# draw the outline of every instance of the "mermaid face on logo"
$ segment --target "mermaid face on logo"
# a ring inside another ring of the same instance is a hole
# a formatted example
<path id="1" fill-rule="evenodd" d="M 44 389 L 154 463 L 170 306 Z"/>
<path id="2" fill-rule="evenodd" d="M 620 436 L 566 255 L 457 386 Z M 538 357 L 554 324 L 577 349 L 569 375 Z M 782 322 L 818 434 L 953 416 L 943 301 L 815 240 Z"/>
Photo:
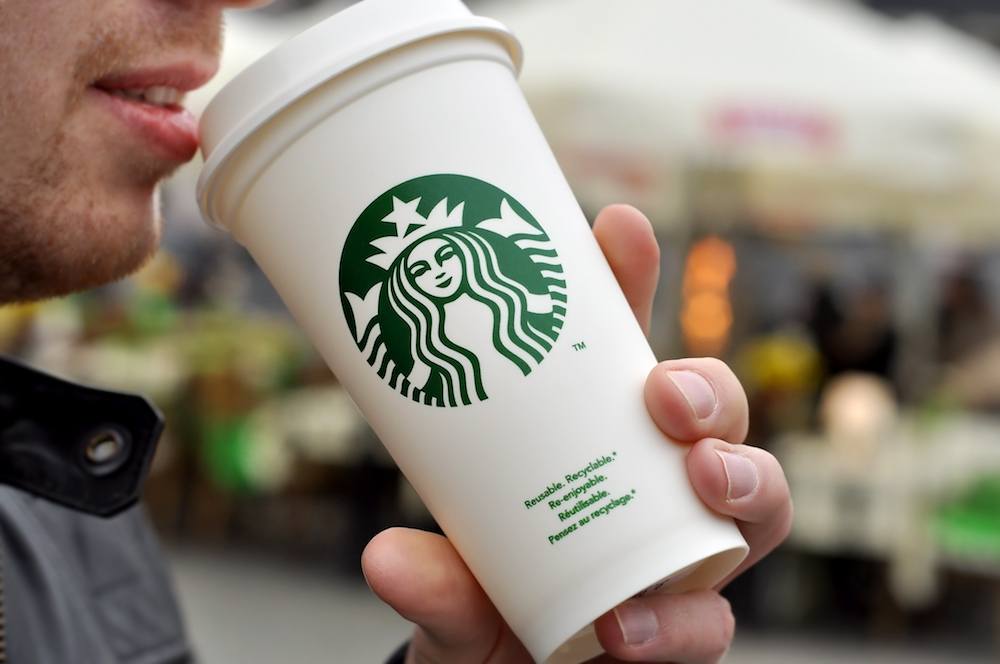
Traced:
<path id="1" fill-rule="evenodd" d="M 406 270 L 418 288 L 431 298 L 443 301 L 450 300 L 458 294 L 463 282 L 463 266 L 455 246 L 441 238 L 430 238 L 419 243 L 410 252 L 406 259 Z"/>
<path id="2" fill-rule="evenodd" d="M 341 288 L 349 325 L 363 357 L 392 388 L 419 403 L 442 407 L 468 405 L 488 399 L 494 387 L 508 384 L 512 376 L 528 376 L 554 347 L 565 321 L 567 294 L 562 268 L 552 242 L 528 212 L 502 191 L 482 181 L 453 174 L 423 177 L 400 185 L 373 202 L 351 230 L 341 263 Z"/>

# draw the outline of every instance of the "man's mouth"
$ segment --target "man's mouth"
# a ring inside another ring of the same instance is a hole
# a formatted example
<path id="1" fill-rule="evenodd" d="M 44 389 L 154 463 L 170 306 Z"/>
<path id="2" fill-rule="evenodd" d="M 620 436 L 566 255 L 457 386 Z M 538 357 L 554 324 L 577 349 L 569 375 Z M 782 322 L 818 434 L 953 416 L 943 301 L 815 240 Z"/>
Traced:
<path id="1" fill-rule="evenodd" d="M 108 75 L 94 82 L 88 90 L 101 103 L 149 147 L 158 154 L 172 161 L 185 162 L 191 159 L 197 151 L 199 139 L 196 118 L 182 106 L 186 92 L 201 86 L 214 74 L 214 67 L 200 67 L 190 64 L 134 71 Z"/>
<path id="2" fill-rule="evenodd" d="M 112 95 L 134 101 L 167 108 L 181 106 L 185 95 L 180 89 L 164 86 L 155 86 L 147 88 L 109 89 L 94 86 Z"/>

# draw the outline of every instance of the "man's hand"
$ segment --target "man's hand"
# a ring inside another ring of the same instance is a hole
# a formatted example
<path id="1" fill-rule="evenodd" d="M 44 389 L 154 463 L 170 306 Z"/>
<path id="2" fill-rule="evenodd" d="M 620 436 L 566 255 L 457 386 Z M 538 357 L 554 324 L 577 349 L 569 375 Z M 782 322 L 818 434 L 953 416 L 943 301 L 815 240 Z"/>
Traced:
<path id="1" fill-rule="evenodd" d="M 779 463 L 766 451 L 742 445 L 748 429 L 748 403 L 739 381 L 724 363 L 713 359 L 688 359 L 664 362 L 653 370 L 646 384 L 645 399 L 650 415 L 667 437 L 684 444 L 694 443 L 687 457 L 688 472 L 695 491 L 711 510 L 735 518 L 750 547 L 749 557 L 732 576 L 736 576 L 775 548 L 788 534 L 793 516 L 789 490 Z M 448 540 L 440 535 L 396 527 L 377 535 L 366 548 L 361 562 L 371 590 L 417 627 L 407 657 L 407 664 L 525 664 L 532 659 L 502 619 Z M 595 659 L 595 663 L 640 662 L 715 663 L 727 652 L 734 632 L 734 620 L 728 602 L 716 590 L 677 595 L 661 595 L 629 600 L 596 621 L 596 632 L 608 654 Z M 593 230 L 641 326 L 648 332 L 659 271 L 659 250 L 649 221 L 633 207 L 613 206 L 600 213 Z"/>

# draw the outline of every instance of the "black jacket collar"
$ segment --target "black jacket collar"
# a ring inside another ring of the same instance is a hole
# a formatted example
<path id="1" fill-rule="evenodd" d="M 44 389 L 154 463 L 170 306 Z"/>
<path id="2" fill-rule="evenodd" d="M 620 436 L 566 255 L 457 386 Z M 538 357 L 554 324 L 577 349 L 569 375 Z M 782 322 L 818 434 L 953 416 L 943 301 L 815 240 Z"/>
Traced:
<path id="1" fill-rule="evenodd" d="M 42 373 L 0 356 L 0 482 L 83 512 L 104 516 L 115 514 L 137 502 L 163 427 L 163 420 L 158 410 L 142 397 L 83 387 Z"/>

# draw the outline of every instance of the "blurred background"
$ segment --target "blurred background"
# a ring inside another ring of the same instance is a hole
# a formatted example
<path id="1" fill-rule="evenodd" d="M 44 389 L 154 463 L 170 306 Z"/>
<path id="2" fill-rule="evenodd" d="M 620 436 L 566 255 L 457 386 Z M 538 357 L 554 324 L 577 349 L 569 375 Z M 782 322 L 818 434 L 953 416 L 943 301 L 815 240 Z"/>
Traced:
<path id="1" fill-rule="evenodd" d="M 663 273 L 651 341 L 660 358 L 710 354 L 729 361 L 747 388 L 752 410 L 752 441 L 779 456 L 789 477 L 798 509 L 793 534 L 784 547 L 728 589 L 741 629 L 729 662 L 983 662 L 1000 660 L 1000 217 L 1000 9 L 992 0 L 495 0 L 469 3 L 475 11 L 506 21 L 524 41 L 527 57 L 522 86 L 587 214 L 613 202 L 630 202 L 650 214 L 663 247 Z M 370 596 L 359 571 L 359 554 L 369 538 L 390 524 L 434 528 L 433 521 L 243 249 L 201 221 L 193 194 L 200 165 L 194 163 L 163 188 L 164 250 L 139 276 L 107 288 L 44 305 L 0 309 L 0 351 L 87 383 L 149 394 L 170 420 L 146 492 L 146 503 L 172 556 L 192 635 L 206 662 L 379 662 L 408 635 L 409 625 Z M 350 3 L 289 1 L 229 15 L 223 75 L 192 101 L 197 109 L 230 77 L 275 45 Z"/>

